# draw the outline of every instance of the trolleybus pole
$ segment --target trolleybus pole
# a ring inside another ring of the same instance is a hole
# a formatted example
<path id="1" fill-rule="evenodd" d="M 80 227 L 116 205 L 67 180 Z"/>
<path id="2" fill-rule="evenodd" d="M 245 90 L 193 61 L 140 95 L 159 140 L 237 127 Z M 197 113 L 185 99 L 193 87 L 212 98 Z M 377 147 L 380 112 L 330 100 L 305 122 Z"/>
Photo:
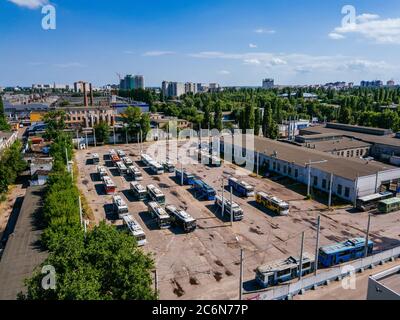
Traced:
<path id="1" fill-rule="evenodd" d="M 305 232 L 302 233 L 301 250 L 300 258 L 299 273 L 299 280 L 303 279 L 302 278 L 303 266 L 303 260 L 304 248 L 304 244 Z"/>
<path id="2" fill-rule="evenodd" d="M 315 276 L 317 275 L 319 259 L 318 258 L 319 251 L 320 239 L 320 230 L 321 216 L 318 216 L 317 227 L 317 237 L 316 241 L 315 258 L 315 270 L 314 272 Z"/>

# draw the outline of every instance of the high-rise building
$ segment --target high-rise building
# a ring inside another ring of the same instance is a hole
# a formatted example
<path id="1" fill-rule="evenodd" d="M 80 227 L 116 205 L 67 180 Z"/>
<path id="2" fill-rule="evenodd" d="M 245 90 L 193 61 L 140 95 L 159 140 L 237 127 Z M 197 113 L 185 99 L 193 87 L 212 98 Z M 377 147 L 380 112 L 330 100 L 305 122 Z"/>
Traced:
<path id="1" fill-rule="evenodd" d="M 185 84 L 180 82 L 173 82 L 163 81 L 162 86 L 162 91 L 164 96 L 167 97 L 179 97 L 184 94 L 185 94 Z"/>
<path id="2" fill-rule="evenodd" d="M 383 86 L 383 82 L 380 80 L 376 80 L 372 81 L 361 81 L 361 87 L 374 88 L 378 88 Z"/>
<path id="3" fill-rule="evenodd" d="M 263 79 L 262 84 L 262 88 L 266 89 L 270 89 L 274 88 L 274 79 L 268 78 L 270 79 Z"/>
<path id="4" fill-rule="evenodd" d="M 127 75 L 122 79 L 120 81 L 120 89 L 122 90 L 126 90 L 143 89 L 145 88 L 144 81 L 144 76 L 140 75 L 134 75 L 136 76 L 131 75 Z"/>
<path id="5" fill-rule="evenodd" d="M 391 87 L 395 86 L 395 81 L 394 80 L 390 80 L 388 81 L 387 82 L 387 86 Z"/>
<path id="6" fill-rule="evenodd" d="M 197 92 L 197 86 L 196 84 L 191 82 L 187 82 L 186 84 L 185 82 L 185 92 L 186 94 L 191 93 L 196 94 Z"/>

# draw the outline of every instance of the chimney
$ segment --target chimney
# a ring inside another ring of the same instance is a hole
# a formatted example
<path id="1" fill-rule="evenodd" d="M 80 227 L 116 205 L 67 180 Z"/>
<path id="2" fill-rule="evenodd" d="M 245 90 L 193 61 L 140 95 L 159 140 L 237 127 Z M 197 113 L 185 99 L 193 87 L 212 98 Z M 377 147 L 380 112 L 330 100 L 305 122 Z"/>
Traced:
<path id="1" fill-rule="evenodd" d="M 93 92 L 92 88 L 92 84 L 90 82 L 89 86 L 90 92 L 90 105 L 93 106 L 94 104 Z"/>
<path id="2" fill-rule="evenodd" d="M 86 82 L 83 82 L 82 84 L 83 88 L 84 100 L 84 106 L 87 107 L 88 107 L 88 100 L 87 93 Z"/>

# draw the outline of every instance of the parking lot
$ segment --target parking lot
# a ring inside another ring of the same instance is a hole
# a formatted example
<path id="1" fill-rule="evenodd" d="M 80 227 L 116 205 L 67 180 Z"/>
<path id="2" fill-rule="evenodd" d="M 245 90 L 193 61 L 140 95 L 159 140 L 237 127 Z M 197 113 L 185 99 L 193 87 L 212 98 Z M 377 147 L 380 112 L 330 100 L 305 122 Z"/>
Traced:
<path id="1" fill-rule="evenodd" d="M 246 199 L 233 196 L 233 200 L 241 206 L 244 211 L 244 219 L 231 226 L 229 219 L 224 220 L 212 201 L 198 201 L 189 186 L 180 186 L 173 173 L 166 173 L 158 176 L 152 175 L 148 169 L 142 166 L 138 144 L 130 145 L 106 146 L 77 151 L 75 157 L 79 170 L 79 185 L 94 213 L 96 224 L 104 220 L 113 225 L 121 225 L 122 221 L 113 213 L 112 196 L 105 194 L 102 182 L 97 175 L 96 168 L 90 161 L 92 152 L 100 155 L 100 165 L 106 165 L 108 173 L 117 187 L 117 191 L 128 204 L 130 213 L 141 225 L 146 233 L 147 244 L 143 249 L 155 257 L 160 295 L 160 299 L 238 299 L 239 288 L 240 249 L 244 249 L 244 289 L 251 291 L 259 289 L 254 283 L 254 271 L 259 265 L 300 253 L 302 231 L 306 231 L 305 250 L 311 253 L 315 251 L 317 217 L 321 214 L 321 246 L 364 235 L 367 226 L 368 214 L 355 212 L 346 208 L 329 211 L 324 204 L 311 200 L 305 200 L 305 195 L 295 192 L 296 188 L 293 184 L 289 188 L 283 184 L 248 174 L 240 178 L 256 187 L 256 191 L 266 191 L 290 203 L 291 210 L 289 216 L 277 216 L 257 206 L 253 198 Z M 143 174 L 142 185 L 154 184 L 162 190 L 166 197 L 167 204 L 172 204 L 185 210 L 197 220 L 197 228 L 193 233 L 185 234 L 177 226 L 167 230 L 160 230 L 147 211 L 147 205 L 140 201 L 135 201 L 129 189 L 130 177 L 120 176 L 109 160 L 108 152 L 111 148 L 124 150 Z M 392 213 L 387 215 L 373 215 L 371 226 L 371 238 L 376 244 L 375 249 L 380 250 L 398 245 L 400 234 L 400 213 Z M 197 175 L 221 194 L 221 178 L 236 174 L 237 167 L 225 162 L 220 168 L 212 168 L 202 164 L 184 166 L 186 170 Z M 229 193 L 226 188 L 224 196 L 228 197 Z"/>

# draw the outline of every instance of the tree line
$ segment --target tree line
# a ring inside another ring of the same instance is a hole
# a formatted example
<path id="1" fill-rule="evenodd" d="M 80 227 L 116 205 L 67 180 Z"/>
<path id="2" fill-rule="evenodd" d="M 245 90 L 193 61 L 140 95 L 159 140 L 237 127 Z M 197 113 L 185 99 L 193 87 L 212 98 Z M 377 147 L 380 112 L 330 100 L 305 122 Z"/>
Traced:
<path id="1" fill-rule="evenodd" d="M 49 251 L 49 255 L 42 265 L 36 269 L 32 277 L 26 280 L 27 290 L 26 294 L 20 293 L 18 298 L 28 300 L 150 300 L 158 297 L 152 288 L 151 270 L 155 267 L 151 256 L 142 252 L 137 246 L 136 240 L 126 231 L 118 231 L 114 226 L 110 226 L 103 222 L 91 228 L 85 233 L 79 217 L 79 192 L 72 175 L 68 172 L 66 164 L 72 157 L 72 137 L 67 133 L 57 130 L 51 145 L 51 155 L 54 160 L 53 169 L 48 181 L 44 198 L 43 211 L 39 219 L 44 229 L 41 239 L 42 246 Z M 43 266 L 53 266 L 55 271 L 55 288 L 46 289 L 42 287 L 42 280 L 44 276 L 41 272 Z M 55 133 L 49 128 L 48 136 Z"/>

